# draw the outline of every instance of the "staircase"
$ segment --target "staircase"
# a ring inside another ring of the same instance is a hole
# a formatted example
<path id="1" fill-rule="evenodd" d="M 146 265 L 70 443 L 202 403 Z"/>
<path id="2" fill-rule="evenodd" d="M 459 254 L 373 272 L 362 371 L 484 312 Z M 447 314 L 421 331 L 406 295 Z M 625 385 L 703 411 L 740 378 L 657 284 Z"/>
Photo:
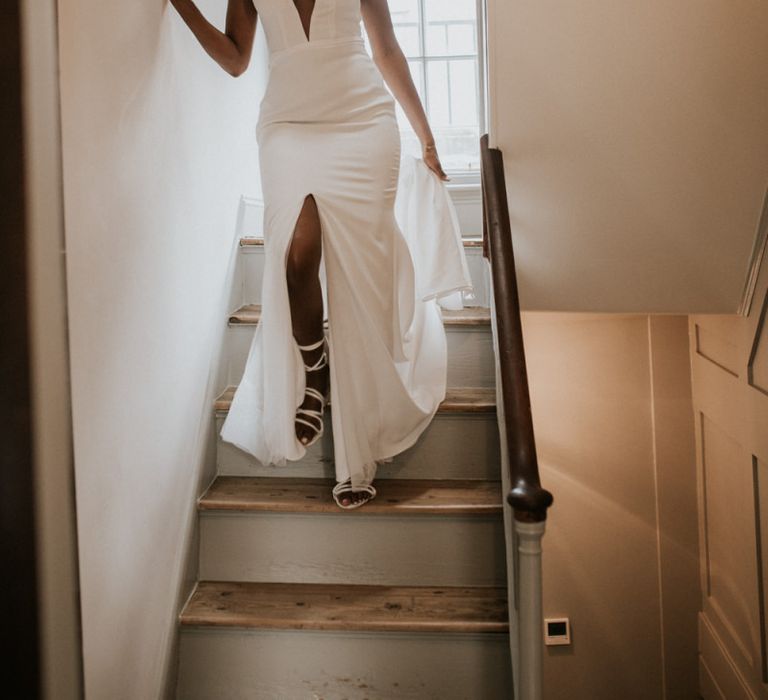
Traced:
<path id="1" fill-rule="evenodd" d="M 181 614 L 180 656 L 177 695 L 180 700 L 342 700 L 437 700 L 487 700 L 512 697 L 504 528 L 494 366 L 486 271 L 479 242 L 469 239 L 466 249 L 475 288 L 474 305 L 459 312 L 443 312 L 449 351 L 448 394 L 431 425 L 416 444 L 377 471 L 377 498 L 359 509 L 344 512 L 336 506 L 330 494 L 334 482 L 332 430 L 310 448 L 304 458 L 285 467 L 265 466 L 220 438 L 217 445 L 218 475 L 198 501 L 200 542 L 198 582 Z M 240 240 L 242 304 L 229 318 L 226 377 L 229 384 L 213 405 L 218 435 L 259 319 L 263 247 L 258 238 Z"/>

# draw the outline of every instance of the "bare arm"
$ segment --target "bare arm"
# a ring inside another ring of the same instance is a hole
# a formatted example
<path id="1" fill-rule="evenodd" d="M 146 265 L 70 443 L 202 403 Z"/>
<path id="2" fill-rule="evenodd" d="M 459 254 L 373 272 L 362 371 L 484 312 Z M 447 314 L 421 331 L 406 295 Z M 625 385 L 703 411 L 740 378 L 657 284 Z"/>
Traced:
<path id="1" fill-rule="evenodd" d="M 366 31 L 370 41 L 373 59 L 394 96 L 400 104 L 422 145 L 424 162 L 442 179 L 448 179 L 442 169 L 436 151 L 434 138 L 405 57 L 395 35 L 387 0 L 361 0 L 361 11 Z"/>
<path id="2" fill-rule="evenodd" d="M 173 5 L 205 50 L 222 68 L 235 77 L 241 75 L 246 69 L 250 61 L 256 27 L 257 13 L 252 0 L 228 0 L 225 31 L 221 32 L 204 17 L 192 0 L 170 0 Z"/>

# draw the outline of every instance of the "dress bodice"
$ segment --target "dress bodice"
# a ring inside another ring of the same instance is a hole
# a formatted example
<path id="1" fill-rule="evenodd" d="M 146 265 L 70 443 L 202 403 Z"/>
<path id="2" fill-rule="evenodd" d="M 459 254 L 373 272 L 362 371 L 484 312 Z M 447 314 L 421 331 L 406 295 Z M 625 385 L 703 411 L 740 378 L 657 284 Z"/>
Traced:
<path id="1" fill-rule="evenodd" d="M 308 39 L 304 31 L 298 10 L 293 0 L 254 0 L 255 7 L 263 25 L 270 54 L 294 47 L 329 44 L 339 40 L 362 39 L 361 23 L 360 0 L 316 0 L 310 21 Z"/>
<path id="2" fill-rule="evenodd" d="M 336 124 L 340 128 L 352 128 L 352 124 L 373 120 L 378 117 L 395 120 L 395 100 L 386 88 L 382 75 L 366 48 L 362 31 L 361 0 L 316 0 L 310 21 L 308 38 L 304 31 L 298 10 L 293 0 L 254 0 L 266 34 L 269 56 L 269 78 L 260 106 L 257 133 L 273 123 L 305 123 L 316 129 L 318 124 Z"/>

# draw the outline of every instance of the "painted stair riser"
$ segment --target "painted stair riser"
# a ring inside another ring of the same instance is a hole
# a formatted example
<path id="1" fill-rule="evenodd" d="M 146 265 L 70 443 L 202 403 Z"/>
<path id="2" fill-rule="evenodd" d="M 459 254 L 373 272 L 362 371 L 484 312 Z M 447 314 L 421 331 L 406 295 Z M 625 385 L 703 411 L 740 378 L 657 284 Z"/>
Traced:
<path id="1" fill-rule="evenodd" d="M 500 459 L 498 430 L 495 413 L 444 413 L 438 412 L 430 425 L 422 434 L 416 444 L 395 457 L 393 461 L 379 466 L 376 478 L 457 479 L 500 480 Z M 334 478 L 332 430 L 328 427 L 322 439 L 310 447 L 303 459 L 288 463 L 284 466 L 265 466 L 235 446 L 217 437 L 217 456 L 218 474 L 232 476 L 278 476 Z M 224 415 L 216 415 L 216 433 L 220 432 Z M 327 411 L 325 420 L 330 427 L 331 416 Z"/>
<path id="2" fill-rule="evenodd" d="M 495 700 L 512 697 L 512 682 L 509 658 L 509 638 L 507 634 L 419 633 L 354 633 L 299 630 L 266 630 L 183 628 L 181 635 L 177 700 Z"/>
<path id="3" fill-rule="evenodd" d="M 264 250 L 262 246 L 246 246 L 241 248 L 241 263 L 240 270 L 243 295 L 242 303 L 261 303 L 261 287 L 264 265 Z M 466 248 L 466 257 L 473 287 L 472 292 L 465 294 L 465 304 L 472 306 L 482 306 L 486 307 L 490 306 L 489 277 L 487 262 L 482 255 L 482 249 L 478 247 Z"/>
<path id="4" fill-rule="evenodd" d="M 200 580 L 276 582 L 454 586 L 504 586 L 506 582 L 503 519 L 501 514 L 452 516 L 418 515 L 366 515 L 348 512 L 333 514 L 202 511 L 200 515 Z"/>
<path id="5" fill-rule="evenodd" d="M 448 349 L 448 363 L 447 382 L 449 387 L 493 387 L 495 382 L 495 373 L 491 329 L 489 325 L 468 326 L 448 325 L 446 330 Z M 238 384 L 242 376 L 255 329 L 254 325 L 230 326 L 227 332 L 225 361 L 227 365 L 226 380 L 228 384 L 234 385 Z"/>

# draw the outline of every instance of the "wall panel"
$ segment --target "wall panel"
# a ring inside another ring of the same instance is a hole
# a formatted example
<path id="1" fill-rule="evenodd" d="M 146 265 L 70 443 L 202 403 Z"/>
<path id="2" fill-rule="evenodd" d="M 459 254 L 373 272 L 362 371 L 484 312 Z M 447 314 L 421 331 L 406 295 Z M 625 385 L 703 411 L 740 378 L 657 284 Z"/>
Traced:
<path id="1" fill-rule="evenodd" d="M 687 317 L 677 316 L 524 313 L 523 321 L 538 450 L 544 484 L 556 495 L 544 541 L 544 607 L 546 616 L 571 616 L 573 645 L 547 648 L 544 661 L 544 697 L 549 700 L 644 700 L 693 697 L 697 689 L 698 535 L 696 524 L 695 458 Z"/>

